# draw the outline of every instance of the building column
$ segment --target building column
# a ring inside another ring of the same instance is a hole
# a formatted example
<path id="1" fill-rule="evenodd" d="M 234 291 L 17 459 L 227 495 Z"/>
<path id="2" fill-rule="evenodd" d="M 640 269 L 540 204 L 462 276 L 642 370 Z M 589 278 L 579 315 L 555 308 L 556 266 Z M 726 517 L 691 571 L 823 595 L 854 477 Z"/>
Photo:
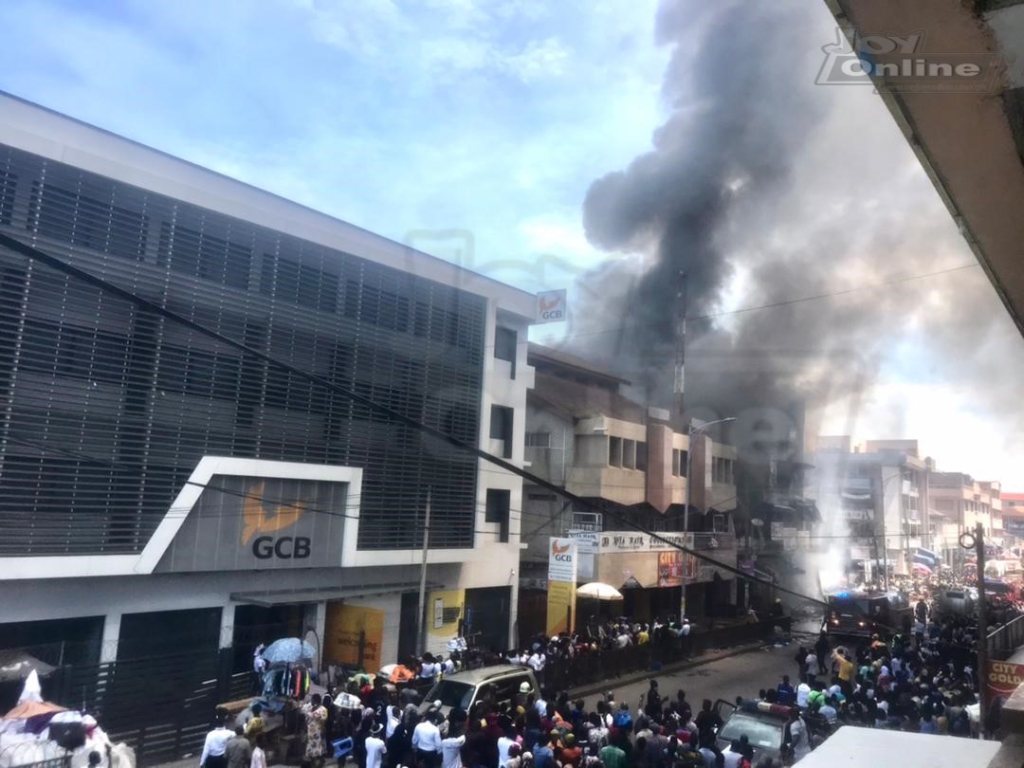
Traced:
<path id="1" fill-rule="evenodd" d="M 317 669 L 322 669 L 324 639 L 326 630 L 327 601 L 321 601 L 306 608 L 304 625 L 307 631 L 311 629 L 316 633 L 318 648 L 317 647 L 318 658 L 315 660 Z"/>
<path id="2" fill-rule="evenodd" d="M 232 647 L 233 643 L 235 612 L 236 607 L 234 603 L 230 603 L 222 608 L 221 624 L 219 643 L 219 649 L 223 650 Z"/>
<path id="3" fill-rule="evenodd" d="M 100 653 L 100 663 L 111 663 L 117 660 L 118 645 L 122 613 L 112 613 L 105 616 Z"/>

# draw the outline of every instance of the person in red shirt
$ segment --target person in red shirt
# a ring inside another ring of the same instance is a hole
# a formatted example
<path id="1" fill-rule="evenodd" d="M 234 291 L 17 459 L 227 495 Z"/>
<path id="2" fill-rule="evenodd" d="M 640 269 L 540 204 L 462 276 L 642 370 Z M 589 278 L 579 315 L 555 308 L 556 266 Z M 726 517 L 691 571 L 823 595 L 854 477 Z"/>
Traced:
<path id="1" fill-rule="evenodd" d="M 564 739 L 564 744 L 559 752 L 556 756 L 563 766 L 571 766 L 574 768 L 579 768 L 580 763 L 582 756 L 582 750 L 576 743 L 575 736 L 571 733 L 567 733 Z"/>

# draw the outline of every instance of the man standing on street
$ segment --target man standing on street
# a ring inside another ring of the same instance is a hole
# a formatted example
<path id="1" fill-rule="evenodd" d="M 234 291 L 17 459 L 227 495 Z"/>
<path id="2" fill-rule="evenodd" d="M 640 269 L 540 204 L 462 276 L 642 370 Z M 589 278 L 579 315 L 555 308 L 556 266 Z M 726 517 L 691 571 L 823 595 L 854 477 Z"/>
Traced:
<path id="1" fill-rule="evenodd" d="M 370 736 L 365 740 L 366 764 L 366 768 L 382 768 L 383 764 L 384 756 L 387 752 L 386 745 L 382 738 L 383 727 L 378 723 L 372 727 Z"/>
<path id="2" fill-rule="evenodd" d="M 528 660 L 528 664 L 533 671 L 538 683 L 538 686 L 542 687 L 544 683 L 544 670 L 546 663 L 546 657 L 543 648 L 537 647 Z"/>
<path id="3" fill-rule="evenodd" d="M 200 768 L 227 768 L 227 759 L 225 755 L 226 744 L 236 734 L 225 726 L 227 715 L 223 710 L 218 709 L 217 716 L 217 727 L 207 734 L 200 762 Z"/>
<path id="4" fill-rule="evenodd" d="M 433 713 L 429 713 L 414 729 L 412 739 L 412 746 L 415 751 L 417 762 L 426 768 L 439 768 L 442 748 L 442 741 L 439 729 L 433 718 Z"/>

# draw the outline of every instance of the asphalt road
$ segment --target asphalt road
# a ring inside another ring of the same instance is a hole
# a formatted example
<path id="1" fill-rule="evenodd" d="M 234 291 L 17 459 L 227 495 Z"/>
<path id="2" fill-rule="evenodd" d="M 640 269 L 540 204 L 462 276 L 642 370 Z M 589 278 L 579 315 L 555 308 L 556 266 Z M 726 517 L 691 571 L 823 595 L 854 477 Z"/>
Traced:
<path id="1" fill-rule="evenodd" d="M 792 644 L 785 647 L 753 651 L 673 673 L 662 673 L 652 677 L 659 682 L 659 691 L 663 697 L 674 697 L 679 689 L 683 689 L 695 712 L 699 709 L 702 699 L 707 698 L 713 701 L 719 698 L 734 701 L 737 695 L 753 699 L 761 688 L 774 687 L 780 682 L 783 674 L 789 674 L 792 681 L 797 679 L 797 666 L 794 659 L 798 646 Z M 617 702 L 627 702 L 634 712 L 641 695 L 645 695 L 650 686 L 647 679 L 617 688 L 612 687 Z M 585 698 L 589 709 L 593 706 L 599 695 L 595 694 Z"/>

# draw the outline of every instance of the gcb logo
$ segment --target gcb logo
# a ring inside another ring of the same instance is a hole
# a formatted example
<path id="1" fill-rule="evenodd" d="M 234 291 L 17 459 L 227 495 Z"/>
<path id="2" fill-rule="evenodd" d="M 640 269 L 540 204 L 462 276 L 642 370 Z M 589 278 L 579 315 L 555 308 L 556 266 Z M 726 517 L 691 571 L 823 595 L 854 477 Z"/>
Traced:
<path id="1" fill-rule="evenodd" d="M 306 510 L 306 502 L 273 505 L 273 515 L 268 515 L 263 500 L 264 483 L 260 482 L 246 496 L 243 503 L 243 527 L 241 542 L 244 547 L 251 541 L 251 550 L 254 556 L 261 560 L 276 559 L 304 559 L 309 557 L 311 552 L 311 538 L 302 536 L 276 536 L 256 534 L 271 534 L 292 526 L 303 516 Z"/>

